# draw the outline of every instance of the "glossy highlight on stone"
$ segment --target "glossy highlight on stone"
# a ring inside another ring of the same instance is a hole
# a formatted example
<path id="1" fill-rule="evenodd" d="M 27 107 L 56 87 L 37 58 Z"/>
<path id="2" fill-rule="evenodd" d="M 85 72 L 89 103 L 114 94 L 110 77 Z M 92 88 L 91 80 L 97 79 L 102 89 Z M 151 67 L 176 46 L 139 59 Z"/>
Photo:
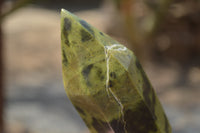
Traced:
<path id="1" fill-rule="evenodd" d="M 61 11 L 61 36 L 63 80 L 67 95 L 92 133 L 171 133 L 171 128 L 161 105 L 148 79 L 139 62 L 132 51 L 127 48 L 104 33 L 101 32 L 73 14 L 63 9 Z"/>

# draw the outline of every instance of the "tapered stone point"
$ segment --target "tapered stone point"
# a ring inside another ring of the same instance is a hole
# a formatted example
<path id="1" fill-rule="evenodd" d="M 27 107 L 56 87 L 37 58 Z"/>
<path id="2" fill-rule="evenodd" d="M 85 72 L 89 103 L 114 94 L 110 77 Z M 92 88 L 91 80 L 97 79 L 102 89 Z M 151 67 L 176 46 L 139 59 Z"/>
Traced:
<path id="1" fill-rule="evenodd" d="M 95 28 L 83 20 L 62 8 L 61 11 L 61 36 L 63 80 L 67 95 L 92 133 L 107 133 L 111 132 L 116 133 L 171 133 L 171 128 L 163 109 L 147 77 L 134 53 L 123 45 Z"/>

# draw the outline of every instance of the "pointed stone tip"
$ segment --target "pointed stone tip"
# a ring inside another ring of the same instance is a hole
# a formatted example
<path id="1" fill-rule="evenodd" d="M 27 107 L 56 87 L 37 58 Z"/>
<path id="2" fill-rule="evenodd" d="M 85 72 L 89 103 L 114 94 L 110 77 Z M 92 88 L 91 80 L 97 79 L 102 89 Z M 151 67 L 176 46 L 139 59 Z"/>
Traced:
<path id="1" fill-rule="evenodd" d="M 61 10 L 61 16 L 62 16 L 67 13 L 67 9 L 66 11 L 63 7 Z"/>
<path id="2" fill-rule="evenodd" d="M 71 15 L 71 13 L 67 10 L 63 8 L 61 10 L 61 17 L 64 17 L 65 15 L 65 17 L 69 15 Z"/>
<path id="3" fill-rule="evenodd" d="M 61 12 L 64 12 L 66 10 L 63 8 L 62 7 Z"/>

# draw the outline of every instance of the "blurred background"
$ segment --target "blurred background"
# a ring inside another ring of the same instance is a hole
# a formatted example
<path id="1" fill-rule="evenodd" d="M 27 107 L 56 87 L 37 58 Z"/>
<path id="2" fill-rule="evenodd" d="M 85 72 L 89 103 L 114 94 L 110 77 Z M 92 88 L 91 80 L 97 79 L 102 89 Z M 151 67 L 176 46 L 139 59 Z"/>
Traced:
<path id="1" fill-rule="evenodd" d="M 169 119 L 174 133 L 200 133 L 200 0 L 0 0 L 0 22 L 1 26 L 0 31 L 0 133 L 3 133 L 3 126 L 5 133 L 88 133 L 87 128 L 68 99 L 65 93 L 62 80 L 60 40 L 60 9 L 64 8 L 74 13 L 96 27 L 114 38 L 134 51 L 142 64 L 151 82 L 155 89 Z"/>

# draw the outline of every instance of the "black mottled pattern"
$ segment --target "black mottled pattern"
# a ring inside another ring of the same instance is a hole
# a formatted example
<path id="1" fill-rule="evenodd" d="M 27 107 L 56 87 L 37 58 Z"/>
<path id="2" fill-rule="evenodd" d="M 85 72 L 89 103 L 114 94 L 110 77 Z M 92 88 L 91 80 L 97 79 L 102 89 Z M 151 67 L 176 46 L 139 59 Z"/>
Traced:
<path id="1" fill-rule="evenodd" d="M 97 129 L 95 130 L 99 133 L 107 133 L 110 129 L 109 125 L 108 124 L 108 123 L 102 121 L 94 118 L 92 118 L 92 125 L 94 129 Z"/>
<path id="2" fill-rule="evenodd" d="M 123 122 L 121 121 L 123 120 L 118 119 L 116 120 L 112 120 L 110 123 L 111 126 L 115 133 L 125 133 L 125 129 L 124 126 L 125 126 Z"/>
<path id="3" fill-rule="evenodd" d="M 104 36 L 104 35 L 101 31 L 100 33 L 99 31 L 100 35 Z"/>
<path id="4" fill-rule="evenodd" d="M 86 115 L 84 111 L 80 108 L 77 106 L 75 106 L 76 109 L 81 115 L 85 116 Z"/>
<path id="5" fill-rule="evenodd" d="M 65 31 L 70 31 L 71 29 L 72 24 L 70 19 L 66 18 L 64 20 L 64 27 Z"/>
<path id="6" fill-rule="evenodd" d="M 89 65 L 83 68 L 85 69 L 82 70 L 82 74 L 84 78 L 85 79 L 88 86 L 90 86 L 91 85 L 89 80 L 89 76 L 90 72 L 93 67 L 93 64 L 91 64 Z"/>
<path id="7" fill-rule="evenodd" d="M 62 62 L 66 67 L 68 64 L 68 60 L 66 56 L 64 49 L 62 52 L 63 56 Z"/>
<path id="8" fill-rule="evenodd" d="M 142 68 L 142 67 L 138 59 L 136 59 L 135 64 L 136 62 L 136 66 L 140 71 Z"/>
<path id="9" fill-rule="evenodd" d="M 138 103 L 135 109 L 136 110 L 127 110 L 124 114 L 124 118 L 126 122 L 126 129 L 128 132 L 129 133 L 143 133 L 156 132 L 158 130 L 154 120 L 151 113 L 146 106 L 143 101 L 142 101 Z"/>
<path id="10" fill-rule="evenodd" d="M 97 67 L 96 70 L 97 75 L 100 79 L 102 82 L 105 78 L 104 73 L 103 74 L 102 69 Z"/>
<path id="11" fill-rule="evenodd" d="M 110 77 L 115 79 L 116 77 L 116 73 L 114 72 L 110 72 Z"/>
<path id="12" fill-rule="evenodd" d="M 93 38 L 91 34 L 88 32 L 84 30 L 82 30 L 80 31 L 81 37 L 81 41 L 84 42 L 91 40 Z"/>
<path id="13" fill-rule="evenodd" d="M 86 29 L 89 31 L 87 32 L 91 32 L 89 33 L 94 34 L 94 32 L 91 27 L 86 21 L 82 20 L 80 20 L 80 24 Z"/>
<path id="14" fill-rule="evenodd" d="M 145 73 L 142 68 L 141 64 L 139 62 L 137 58 L 136 60 L 136 65 L 139 71 L 141 72 L 143 81 L 143 94 L 145 102 L 146 102 L 150 109 L 153 114 L 152 114 L 155 120 L 157 119 L 155 113 L 156 97 L 156 95 L 152 88 L 150 83 L 147 78 Z"/>
<path id="15" fill-rule="evenodd" d="M 106 133 L 112 129 L 116 133 L 125 133 L 125 129 L 128 133 L 142 133 L 157 132 L 157 127 L 151 113 L 150 112 L 146 106 L 143 101 L 139 103 L 138 103 L 135 109 L 136 110 L 128 110 L 124 112 L 124 120 L 126 124 L 124 126 L 124 123 L 121 118 L 110 121 L 109 124 L 98 119 L 92 118 L 92 125 L 88 125 L 88 127 L 92 127 L 99 133 Z M 111 129 L 109 126 L 110 123 Z"/>
<path id="16" fill-rule="evenodd" d="M 111 80 L 109 80 L 108 86 L 111 87 L 113 87 L 113 81 Z"/>
<path id="17" fill-rule="evenodd" d="M 70 45 L 68 37 L 69 33 L 71 29 L 72 24 L 70 20 L 71 19 L 65 18 L 64 20 L 64 24 L 63 33 L 65 37 L 65 45 L 66 43 L 69 47 Z"/>

